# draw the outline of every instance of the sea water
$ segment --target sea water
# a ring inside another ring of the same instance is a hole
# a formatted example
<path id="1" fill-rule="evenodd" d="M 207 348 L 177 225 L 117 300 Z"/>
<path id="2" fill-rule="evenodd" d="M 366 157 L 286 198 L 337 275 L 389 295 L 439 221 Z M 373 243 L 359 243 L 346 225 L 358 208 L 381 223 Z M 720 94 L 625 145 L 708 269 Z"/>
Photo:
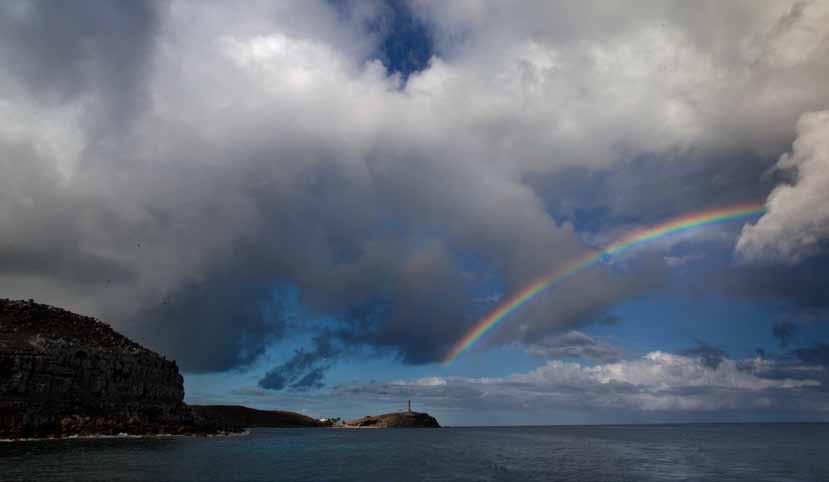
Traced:
<path id="1" fill-rule="evenodd" d="M 829 424 L 701 424 L 697 425 L 657 425 L 521 427 L 362 430 L 358 429 L 254 429 L 247 436 L 204 438 L 120 438 L 14 442 L 0 443 L 0 480 L 199 481 L 619 481 L 829 481 Z"/>

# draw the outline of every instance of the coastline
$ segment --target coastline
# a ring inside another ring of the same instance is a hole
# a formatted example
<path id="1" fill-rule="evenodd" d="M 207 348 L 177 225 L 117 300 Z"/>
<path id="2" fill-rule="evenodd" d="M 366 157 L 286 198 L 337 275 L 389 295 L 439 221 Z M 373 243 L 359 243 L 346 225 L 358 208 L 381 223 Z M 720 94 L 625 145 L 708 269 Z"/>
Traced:
<path id="1" fill-rule="evenodd" d="M 105 434 L 93 435 L 72 435 L 61 437 L 38 437 L 16 438 L 12 439 L 8 438 L 0 438 L 0 443 L 30 442 L 53 441 L 80 440 L 120 439 L 171 438 L 206 438 L 229 437 L 237 437 L 248 436 L 251 432 L 248 428 L 240 432 L 222 432 L 207 434 L 179 434 L 169 433 L 147 434 L 127 434 L 109 435 Z"/>
<path id="2" fill-rule="evenodd" d="M 387 427 L 375 426 L 356 426 L 346 425 L 343 425 L 339 426 L 333 426 L 329 428 L 338 429 L 383 429 Z"/>

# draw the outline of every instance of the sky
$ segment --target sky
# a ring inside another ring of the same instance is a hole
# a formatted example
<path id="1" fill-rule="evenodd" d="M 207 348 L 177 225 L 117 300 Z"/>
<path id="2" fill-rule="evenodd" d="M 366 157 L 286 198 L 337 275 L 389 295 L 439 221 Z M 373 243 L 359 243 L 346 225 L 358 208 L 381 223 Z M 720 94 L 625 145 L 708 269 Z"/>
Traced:
<path id="1" fill-rule="evenodd" d="M 184 0 L 55 2 L 11 0 L 0 3 L 0 249 L 0 296 L 49 303 L 103 319 L 131 338 L 176 361 L 185 376 L 186 401 L 296 410 L 313 416 L 346 418 L 403 409 L 407 399 L 448 425 L 568 424 L 751 421 L 829 421 L 829 38 L 829 2 L 636 0 L 630 2 L 434 0 L 193 2 Z M 693 214 L 748 203 L 763 208 L 755 214 L 666 236 L 605 257 L 515 309 L 450 363 L 446 357 L 477 323 L 536 280 L 639 230 Z"/>

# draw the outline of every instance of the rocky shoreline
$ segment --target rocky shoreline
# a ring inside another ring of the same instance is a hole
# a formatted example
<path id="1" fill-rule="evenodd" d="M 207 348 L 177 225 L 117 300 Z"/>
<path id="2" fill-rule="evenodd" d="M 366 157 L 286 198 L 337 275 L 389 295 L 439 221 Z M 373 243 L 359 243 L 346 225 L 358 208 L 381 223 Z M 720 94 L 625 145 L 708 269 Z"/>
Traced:
<path id="1" fill-rule="evenodd" d="M 245 429 L 238 431 L 218 431 L 214 433 L 204 433 L 200 434 L 194 433 L 175 434 L 169 433 L 147 434 L 129 434 L 123 433 L 115 435 L 98 434 L 57 436 L 45 437 L 13 438 L 0 438 L 0 444 L 4 443 L 54 441 L 77 440 L 139 439 L 146 439 L 191 438 L 196 437 L 203 438 L 226 437 L 238 437 L 250 435 L 250 431 Z"/>

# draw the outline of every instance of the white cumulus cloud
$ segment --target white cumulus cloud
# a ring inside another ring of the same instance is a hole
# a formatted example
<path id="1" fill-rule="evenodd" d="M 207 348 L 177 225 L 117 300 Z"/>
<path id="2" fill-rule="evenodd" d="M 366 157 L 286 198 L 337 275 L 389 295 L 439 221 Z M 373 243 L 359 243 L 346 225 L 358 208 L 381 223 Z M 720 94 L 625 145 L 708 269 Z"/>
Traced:
<path id="1" fill-rule="evenodd" d="M 366 397 L 387 400 L 415 398 L 434 407 L 519 408 L 544 409 L 582 407 L 612 411 L 618 410 L 682 412 L 792 408 L 819 411 L 829 410 L 821 394 L 825 372 L 825 367 L 803 365 L 789 366 L 778 361 L 760 358 L 741 360 L 724 358 L 715 368 L 701 356 L 687 356 L 657 351 L 640 358 L 590 366 L 579 363 L 554 360 L 528 372 L 501 377 L 436 377 L 383 384 L 345 385 L 336 388 L 334 392 L 347 397 Z"/>
<path id="2" fill-rule="evenodd" d="M 820 251 L 829 236 L 829 110 L 803 114 L 797 125 L 798 138 L 794 143 L 792 152 L 782 155 L 776 167 L 780 169 L 793 171 L 794 180 L 789 184 L 778 186 L 768 197 L 766 214 L 754 224 L 745 226 L 737 245 L 738 252 L 749 258 L 776 258 L 793 263 Z"/>

